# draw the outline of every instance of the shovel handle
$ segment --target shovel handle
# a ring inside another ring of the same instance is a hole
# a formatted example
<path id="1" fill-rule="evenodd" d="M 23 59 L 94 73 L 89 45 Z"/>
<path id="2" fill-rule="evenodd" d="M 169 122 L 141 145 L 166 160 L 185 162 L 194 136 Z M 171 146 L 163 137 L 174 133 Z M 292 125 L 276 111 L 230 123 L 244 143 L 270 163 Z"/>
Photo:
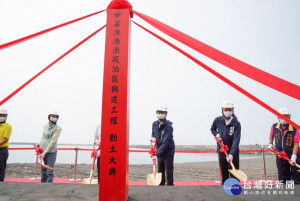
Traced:
<path id="1" fill-rule="evenodd" d="M 155 148 L 157 143 L 157 140 L 155 139 L 153 144 L 153 140 L 151 138 L 150 143 L 152 148 Z"/>
<path id="2" fill-rule="evenodd" d="M 220 146 L 222 149 L 223 147 L 223 151 L 222 152 L 226 155 L 224 156 L 228 157 L 228 153 L 227 152 L 224 148 L 225 145 L 224 144 L 222 138 L 220 141 L 216 136 L 215 138 L 217 142 Z M 220 138 L 221 138 L 221 137 L 220 136 Z"/>
<path id="3" fill-rule="evenodd" d="M 91 170 L 94 170 L 96 157 L 93 157 L 93 160 Z"/>
<path id="4" fill-rule="evenodd" d="M 291 159 L 286 156 L 286 153 L 285 155 L 281 155 L 283 154 L 281 153 L 285 151 L 280 152 L 275 148 L 269 148 L 268 150 L 271 152 L 276 153 L 274 154 L 278 155 L 278 157 L 283 159 L 289 162 L 291 162 Z M 300 165 L 299 165 L 295 162 L 294 161 L 293 165 L 300 169 Z"/>
<path id="5" fill-rule="evenodd" d="M 230 164 L 233 170 L 235 170 L 235 166 L 234 165 L 231 160 L 230 163 Z"/>
<path id="6" fill-rule="evenodd" d="M 93 174 L 93 170 L 91 170 L 90 175 L 88 179 L 88 184 L 91 184 Z"/>

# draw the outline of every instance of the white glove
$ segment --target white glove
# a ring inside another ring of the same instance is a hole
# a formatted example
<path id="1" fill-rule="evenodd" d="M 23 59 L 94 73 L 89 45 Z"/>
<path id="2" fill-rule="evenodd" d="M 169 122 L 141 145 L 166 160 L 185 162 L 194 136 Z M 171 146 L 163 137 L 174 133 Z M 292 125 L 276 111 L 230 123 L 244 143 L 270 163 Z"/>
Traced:
<path id="1" fill-rule="evenodd" d="M 44 158 L 47 153 L 45 150 L 40 156 L 43 158 Z"/>
<path id="2" fill-rule="evenodd" d="M 156 160 L 157 158 L 157 156 L 155 156 L 151 157 L 152 160 Z"/>
<path id="3" fill-rule="evenodd" d="M 268 149 L 272 149 L 273 148 L 273 144 L 269 143 L 268 148 Z"/>
<path id="4" fill-rule="evenodd" d="M 233 161 L 233 157 L 230 153 L 228 157 L 226 157 L 226 158 L 229 163 Z"/>
<path id="5" fill-rule="evenodd" d="M 294 155 L 294 153 L 291 157 L 291 161 L 289 163 L 293 166 L 294 166 L 294 162 L 295 163 L 297 159 L 297 155 Z"/>
<path id="6" fill-rule="evenodd" d="M 218 135 L 217 133 L 216 138 L 217 136 L 218 140 L 222 140 L 219 133 Z"/>
<path id="7" fill-rule="evenodd" d="M 100 140 L 98 139 L 94 141 L 95 145 L 99 146 L 100 142 Z"/>

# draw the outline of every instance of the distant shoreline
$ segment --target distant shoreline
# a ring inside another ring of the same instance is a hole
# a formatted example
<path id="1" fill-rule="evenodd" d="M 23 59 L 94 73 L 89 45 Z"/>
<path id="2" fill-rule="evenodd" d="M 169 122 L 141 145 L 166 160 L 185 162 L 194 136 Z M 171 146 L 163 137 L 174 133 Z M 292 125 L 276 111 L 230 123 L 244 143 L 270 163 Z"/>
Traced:
<path id="1" fill-rule="evenodd" d="M 186 151 L 215 151 L 216 149 L 216 145 L 176 145 L 176 150 L 179 151 L 185 150 Z M 265 150 L 267 148 L 265 145 L 241 145 L 239 146 L 240 150 L 261 150 L 263 146 Z M 149 149 L 152 147 L 149 145 L 131 145 L 128 147 L 133 148 Z"/>
<path id="2" fill-rule="evenodd" d="M 176 150 L 179 151 L 185 150 L 186 151 L 212 151 L 216 150 L 216 145 L 176 145 Z M 261 150 L 263 146 L 265 150 L 266 149 L 268 148 L 264 145 L 241 145 L 239 146 L 240 150 Z M 92 144 L 75 144 L 59 143 L 58 146 L 71 146 L 75 147 L 80 146 L 92 146 Z M 151 149 L 151 146 L 149 145 L 129 145 L 130 148 L 143 149 Z M 10 142 L 10 145 L 26 145 L 33 146 L 31 145 L 35 143 L 29 142 Z"/>

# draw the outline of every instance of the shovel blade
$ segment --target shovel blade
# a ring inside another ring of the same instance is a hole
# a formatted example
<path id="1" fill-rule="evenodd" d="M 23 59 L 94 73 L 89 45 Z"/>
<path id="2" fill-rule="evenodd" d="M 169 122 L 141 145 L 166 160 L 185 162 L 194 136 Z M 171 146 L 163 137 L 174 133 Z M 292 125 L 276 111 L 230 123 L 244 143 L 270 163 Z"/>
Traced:
<path id="1" fill-rule="evenodd" d="M 155 174 L 151 173 L 153 174 L 148 174 L 147 177 L 147 184 L 150 185 L 156 186 L 160 185 L 162 178 L 162 173 L 157 173 Z"/>
<path id="2" fill-rule="evenodd" d="M 48 169 L 53 170 L 53 168 L 49 166 L 42 163 L 39 163 L 39 165 L 40 165 L 44 168 Z"/>
<path id="3" fill-rule="evenodd" d="M 242 170 L 236 169 L 229 169 L 228 171 L 237 178 L 242 181 L 245 182 L 247 181 L 247 176 Z"/>
<path id="4" fill-rule="evenodd" d="M 91 179 L 90 181 L 90 178 L 83 178 L 82 184 L 98 184 L 98 179 Z"/>
<path id="5" fill-rule="evenodd" d="M 155 177 L 153 173 L 152 174 L 148 174 L 147 177 L 147 184 L 150 185 L 154 185 Z"/>

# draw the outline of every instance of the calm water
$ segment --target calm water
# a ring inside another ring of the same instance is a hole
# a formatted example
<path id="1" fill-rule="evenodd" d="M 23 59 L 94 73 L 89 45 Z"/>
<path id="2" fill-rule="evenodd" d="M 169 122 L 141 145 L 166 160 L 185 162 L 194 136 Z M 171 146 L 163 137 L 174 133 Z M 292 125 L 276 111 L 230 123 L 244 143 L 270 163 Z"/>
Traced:
<path id="1" fill-rule="evenodd" d="M 218 161 L 216 152 L 211 154 L 209 153 L 201 154 L 185 153 L 175 153 L 174 163 L 198 162 L 213 161 Z M 8 163 L 35 163 L 36 157 L 34 150 L 10 150 L 9 153 Z M 151 164 L 151 160 L 148 153 L 134 153 L 130 152 L 129 155 L 129 164 Z M 56 163 L 74 164 L 75 160 L 75 150 L 70 151 L 58 151 Z M 90 157 L 91 151 L 78 151 L 78 165 L 83 163 L 88 164 L 93 163 Z M 245 154 L 240 154 L 240 159 L 260 158 L 262 155 Z M 10 145 L 10 148 L 19 147 L 17 148 L 32 147 L 29 145 Z M 73 146 L 59 145 L 58 148 L 74 148 Z M 80 148 L 92 148 L 92 146 L 77 146 Z M 134 150 L 133 148 L 130 149 Z"/>

